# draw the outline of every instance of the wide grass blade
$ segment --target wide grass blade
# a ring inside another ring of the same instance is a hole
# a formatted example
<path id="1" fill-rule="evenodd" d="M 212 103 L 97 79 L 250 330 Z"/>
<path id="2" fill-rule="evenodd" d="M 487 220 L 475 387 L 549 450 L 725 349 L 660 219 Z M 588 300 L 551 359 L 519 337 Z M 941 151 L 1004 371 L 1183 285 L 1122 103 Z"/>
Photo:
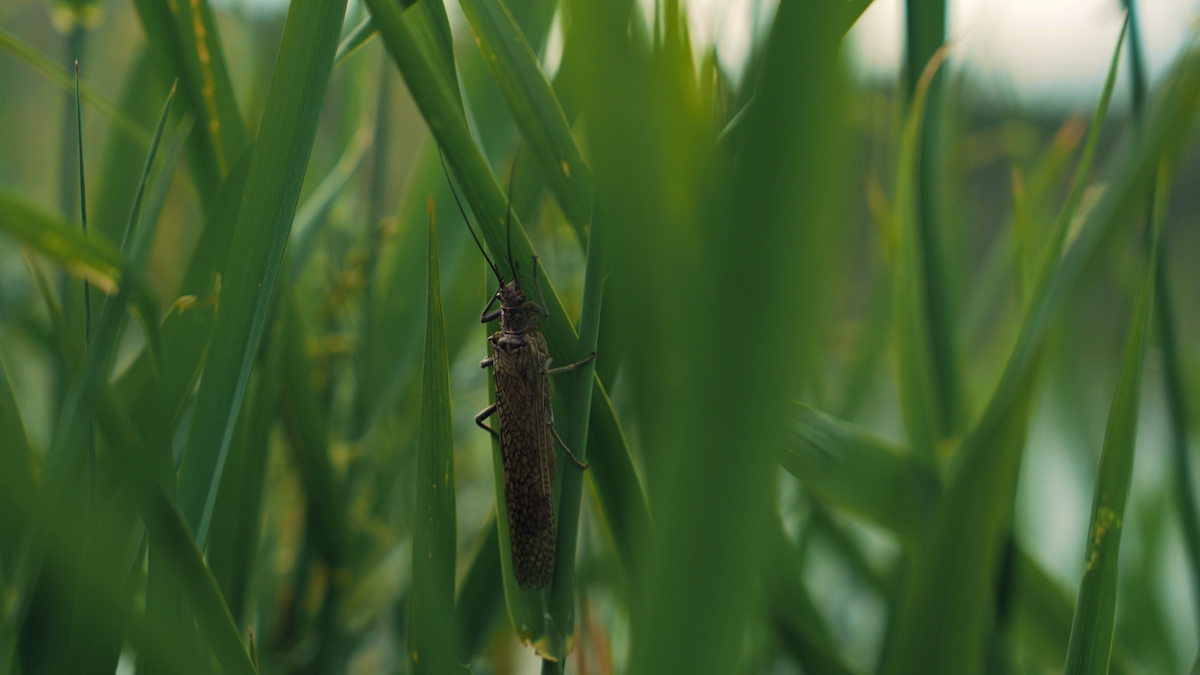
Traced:
<path id="1" fill-rule="evenodd" d="M 1070 675 L 1108 671 L 1116 614 L 1118 561 L 1126 504 L 1131 483 L 1140 404 L 1142 373 L 1153 308 L 1154 288 L 1169 183 L 1165 169 L 1160 174 L 1155 196 L 1146 270 L 1130 324 L 1098 469 L 1087 539 L 1085 565 L 1073 622 L 1065 672 Z"/>
<path id="2" fill-rule="evenodd" d="M 237 225 L 222 282 L 221 307 L 213 331 L 203 379 L 197 397 L 179 481 L 180 506 L 201 547 L 205 542 L 220 476 L 235 421 L 266 320 L 272 294 L 315 134 L 320 110 L 332 66 L 332 58 L 345 9 L 345 0 L 298 0 L 290 8 L 246 184 L 246 195 L 238 214 Z"/>
<path id="3" fill-rule="evenodd" d="M 584 164 L 571 132 L 569 123 L 531 47 L 502 0 L 464 0 L 461 4 L 484 58 L 503 95 L 523 136 L 529 144 L 542 169 L 543 173 L 563 212 L 579 233 L 583 233 L 588 222 L 592 199 L 593 179 L 590 169 Z"/>
<path id="4" fill-rule="evenodd" d="M 454 646 L 454 603 L 457 529 L 454 475 L 454 443 L 449 381 L 449 365 L 442 309 L 433 203 L 430 198 L 429 253 L 427 295 L 428 299 L 421 401 L 420 433 L 417 445 L 415 503 L 413 523 L 412 570 L 408 655 L 413 673 L 449 672 L 457 656 Z"/>

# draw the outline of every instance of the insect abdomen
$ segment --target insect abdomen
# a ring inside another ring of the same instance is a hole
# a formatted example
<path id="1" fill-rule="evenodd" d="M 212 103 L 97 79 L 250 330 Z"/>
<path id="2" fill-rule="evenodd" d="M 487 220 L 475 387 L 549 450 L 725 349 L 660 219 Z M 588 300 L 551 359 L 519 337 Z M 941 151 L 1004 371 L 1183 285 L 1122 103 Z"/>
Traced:
<path id="1" fill-rule="evenodd" d="M 505 499 L 512 545 L 514 575 L 521 588 L 542 588 L 550 583 L 554 570 L 556 539 L 553 515 L 553 482 L 555 466 L 555 453 L 546 411 L 550 400 L 550 383 L 543 366 L 549 357 L 543 339 L 537 333 L 497 334 L 492 339 L 497 411 L 504 472 Z"/>

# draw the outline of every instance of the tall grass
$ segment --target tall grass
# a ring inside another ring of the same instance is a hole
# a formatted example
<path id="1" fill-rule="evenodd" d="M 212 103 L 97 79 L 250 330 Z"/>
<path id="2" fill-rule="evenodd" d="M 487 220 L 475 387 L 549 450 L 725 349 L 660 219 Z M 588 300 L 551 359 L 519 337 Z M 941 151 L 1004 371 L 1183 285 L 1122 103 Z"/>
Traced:
<path id="1" fill-rule="evenodd" d="M 31 106 L 0 106 L 0 673 L 414 672 L 799 672 L 819 674 L 1184 672 L 1195 661 L 1197 589 L 1167 591 L 1200 578 L 1188 436 L 1193 384 L 1191 271 L 1169 264 L 1195 252 L 1183 182 L 1194 177 L 1191 129 L 1200 105 L 1200 53 L 1188 45 L 1151 88 L 1133 3 L 1091 115 L 1049 135 L 1015 112 L 1001 120 L 1034 140 L 998 155 L 1012 183 L 961 166 L 985 137 L 958 81 L 944 2 L 907 1 L 905 74 L 886 87 L 854 77 L 844 37 L 871 2 L 779 2 L 736 65 L 689 31 L 688 5 L 662 0 L 647 17 L 634 2 L 461 0 L 461 13 L 437 0 L 292 0 L 285 17 L 227 10 L 206 1 L 135 0 L 83 37 L 81 18 L 61 38 L 82 62 L 78 88 L 54 56 L 58 41 L 20 13 L 0 15 L 0 99 L 69 103 L 67 120 L 37 152 L 17 152 Z M 597 353 L 596 362 L 555 380 L 556 429 L 588 469 L 559 454 L 555 474 L 556 572 L 547 589 L 521 589 L 513 574 L 500 450 L 470 417 L 496 395 L 478 364 L 491 331 L 476 320 L 494 285 L 464 218 L 504 277 L 543 287 L 548 315 L 539 326 L 556 366 Z M 61 172 L 61 214 L 12 165 L 32 175 Z M 1112 100 L 1125 53 L 1135 73 L 1132 117 Z M 1166 415 L 1174 475 L 1152 470 Z M 985 187 L 1013 212 L 973 219 Z M 1055 547 L 1039 534 L 1052 524 L 1072 543 Z M 96 321 L 84 331 L 84 283 Z M 1045 476 L 1054 456 L 1074 468 Z M 1050 479 L 1066 497 L 1038 491 Z"/>

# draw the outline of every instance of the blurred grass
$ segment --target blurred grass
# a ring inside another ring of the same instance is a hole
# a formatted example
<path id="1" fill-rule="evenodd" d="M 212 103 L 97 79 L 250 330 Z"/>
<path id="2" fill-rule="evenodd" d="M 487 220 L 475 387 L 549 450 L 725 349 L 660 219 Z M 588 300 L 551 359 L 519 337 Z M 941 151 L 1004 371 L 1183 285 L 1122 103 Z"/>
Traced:
<path id="1" fill-rule="evenodd" d="M 1070 665 L 1091 672 L 1170 672 L 1192 662 L 1197 644 L 1182 561 L 1194 535 L 1188 448 L 1193 270 L 1165 264 L 1194 254 L 1191 129 L 1200 100 L 1200 60 L 1189 46 L 1151 89 L 1134 11 L 1129 26 L 1134 116 L 1113 98 L 1120 42 L 1089 127 L 979 95 L 953 58 L 919 82 L 947 36 L 945 3 L 909 0 L 903 81 L 858 78 L 844 36 L 871 2 L 781 3 L 755 10 L 744 60 L 724 49 L 736 7 L 716 34 L 696 33 L 698 5 L 487 0 L 406 2 L 297 0 L 283 13 L 197 1 L 106 3 L 109 23 L 57 34 L 37 27 L 46 12 L 1 14 L 0 104 L 0 672 L 532 672 L 1044 673 Z M 554 403 L 561 433 L 590 470 L 559 457 L 556 579 L 550 590 L 522 593 L 512 577 L 498 450 L 469 418 L 491 395 L 476 315 L 491 288 L 441 169 L 442 153 L 470 218 L 504 274 L 539 275 L 551 313 L 541 327 L 558 366 L 598 351 L 596 363 L 559 379 Z M 62 167 L 50 140 L 86 150 L 89 235 L 48 210 L 36 181 Z M 83 52 L 82 100 L 98 112 L 59 140 L 27 120 L 60 103 L 60 47 Z M 98 325 L 85 351 L 81 302 L 61 296 L 46 263 L 93 281 Z M 1078 577 L 1083 545 L 1119 505 L 1124 555 L 1108 527 L 1095 565 Z M 1137 220 L 1154 189 L 1156 245 L 1147 246 Z M 167 85 L 179 78 L 179 105 L 150 133 Z M 84 451 L 90 419 L 98 424 L 94 474 Z M 1093 473 L 1097 476 L 1093 526 L 1081 522 Z M 1098 428 L 1110 399 L 1109 431 L 1097 470 Z M 1174 469 L 1155 468 L 1156 446 L 1170 442 Z M 138 164 L 165 137 L 159 160 Z"/>

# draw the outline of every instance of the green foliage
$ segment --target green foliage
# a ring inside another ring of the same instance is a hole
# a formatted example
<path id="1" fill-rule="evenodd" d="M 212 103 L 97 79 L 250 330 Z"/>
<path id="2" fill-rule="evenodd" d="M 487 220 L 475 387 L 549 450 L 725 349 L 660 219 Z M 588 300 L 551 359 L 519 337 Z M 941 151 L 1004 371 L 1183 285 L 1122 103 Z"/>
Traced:
<path id="1" fill-rule="evenodd" d="M 0 20 L 1 69 L 0 162 L 0 673 L 178 673 L 515 672 L 518 652 L 539 656 L 542 673 L 796 672 L 845 675 L 1180 672 L 1195 661 L 1194 594 L 1175 588 L 1200 574 L 1187 432 L 1194 375 L 1194 271 L 1178 262 L 1196 254 L 1188 203 L 1171 185 L 1194 182 L 1192 130 L 1200 105 L 1200 50 L 1186 46 L 1151 91 L 1134 10 L 1118 38 L 1089 126 L 1003 108 L 961 84 L 942 2 L 907 1 L 905 74 L 894 84 L 856 77 L 846 34 L 871 1 L 772 4 L 737 60 L 689 31 L 697 5 L 543 0 L 462 0 L 461 15 L 439 0 L 365 0 L 294 0 L 284 14 L 234 11 L 207 0 L 131 0 L 138 20 L 95 27 L 77 10 L 69 34 L 48 39 L 8 12 Z M 496 283 L 483 252 L 503 276 L 546 291 L 540 329 L 556 366 L 597 359 L 555 379 L 552 419 L 585 471 L 559 450 L 555 478 L 556 574 L 547 589 L 522 591 L 514 576 L 500 448 L 470 417 L 496 394 L 478 361 L 497 325 L 476 322 Z M 62 134 L 29 134 L 30 100 L 74 86 L 53 38 L 84 63 Z M 1134 63 L 1133 125 L 1113 99 L 1122 55 Z M 46 208 L 41 176 L 59 175 L 64 214 Z M 80 279 L 91 283 L 95 323 L 85 336 Z M 1170 434 L 1173 470 L 1145 461 Z"/>

